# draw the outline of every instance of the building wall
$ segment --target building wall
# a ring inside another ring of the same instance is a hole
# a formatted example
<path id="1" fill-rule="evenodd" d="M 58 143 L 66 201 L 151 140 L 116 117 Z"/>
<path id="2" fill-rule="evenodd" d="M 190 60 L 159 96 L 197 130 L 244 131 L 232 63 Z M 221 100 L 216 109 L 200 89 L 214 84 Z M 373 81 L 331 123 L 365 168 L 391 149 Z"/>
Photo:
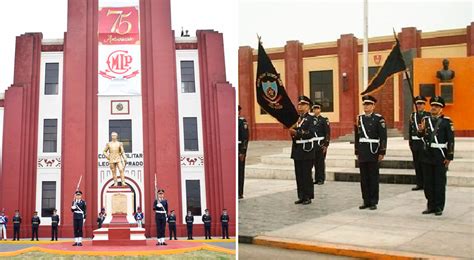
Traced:
<path id="1" fill-rule="evenodd" d="M 201 215 L 195 217 L 195 224 L 203 224 L 201 217 L 207 207 L 205 169 L 204 164 L 209 162 L 204 162 L 204 152 L 202 118 L 201 103 L 200 75 L 198 49 L 192 49 L 190 50 L 176 50 L 176 57 L 177 85 L 179 120 L 179 129 L 181 172 L 181 195 L 182 199 L 181 209 L 184 214 L 180 220 L 181 224 L 185 224 L 185 218 L 188 207 L 186 200 L 187 196 L 186 183 L 187 180 L 199 180 L 200 185 Z M 198 151 L 186 151 L 184 145 L 184 132 L 183 117 L 193 117 L 197 118 L 198 147 Z M 181 61 L 193 61 L 195 78 L 195 93 L 183 93 L 181 90 L 181 67 L 180 65 Z"/>
<path id="2" fill-rule="evenodd" d="M 455 132 L 456 136 L 474 136 L 474 121 L 469 119 L 474 112 L 474 108 L 472 105 L 472 97 L 474 97 L 474 73 L 474 57 L 467 57 L 449 58 L 450 63 L 449 68 L 455 71 L 455 76 L 452 81 L 454 92 L 453 104 L 447 104 L 443 111 L 443 113 L 451 118 L 454 122 Z M 442 58 L 418 58 L 414 60 L 414 90 L 416 96 L 419 92 L 419 84 L 435 84 L 436 91 L 436 95 L 440 95 L 439 81 L 436 77 L 436 72 L 442 68 L 442 61 L 445 56 Z M 427 105 L 427 109 L 429 110 L 429 105 Z"/>
<path id="3" fill-rule="evenodd" d="M 328 116 L 332 124 L 332 139 L 347 134 L 351 134 L 355 116 L 362 111 L 360 91 L 363 92 L 362 41 L 351 34 L 342 35 L 336 42 L 329 42 L 303 45 L 296 41 L 288 41 L 284 47 L 266 49 L 278 72 L 282 74 L 281 78 L 290 97 L 304 94 L 309 96 L 309 71 L 316 70 L 332 69 L 334 73 L 333 84 L 334 101 L 336 106 L 334 112 L 323 112 L 323 115 Z M 422 32 L 413 27 L 403 28 L 398 35 L 407 66 L 412 71 L 412 58 L 460 58 L 474 55 L 474 37 L 473 22 L 465 28 L 438 31 L 434 32 Z M 256 102 L 255 91 L 255 76 L 257 56 L 257 52 L 248 46 L 240 46 L 239 51 L 239 103 L 242 107 L 241 115 L 245 117 L 249 123 L 250 135 L 251 140 L 289 140 L 288 134 L 284 127 L 268 115 L 263 116 L 259 114 L 260 108 Z M 380 101 L 376 107 L 376 112 L 381 114 L 385 117 L 388 127 L 406 131 L 406 123 L 413 107 L 407 80 L 404 74 L 399 73 L 388 79 L 383 88 L 373 95 Z M 390 36 L 375 37 L 369 39 L 369 67 L 376 66 L 382 66 L 394 44 L 394 37 Z M 289 76 L 289 67 L 293 68 Z M 411 76 L 416 80 L 416 74 Z M 301 77 L 301 83 L 297 80 Z M 300 69 L 299 62 L 302 64 Z M 289 78 L 293 79 L 290 83 Z"/>
<path id="4" fill-rule="evenodd" d="M 62 104 L 63 82 L 63 52 L 42 52 L 41 55 L 40 76 L 39 93 L 38 128 L 38 138 L 37 149 L 38 163 L 37 168 L 36 195 L 36 203 L 35 208 L 41 218 L 41 225 L 51 225 L 51 217 L 42 217 L 42 182 L 47 181 L 52 181 L 56 182 L 56 209 L 61 212 L 61 160 L 62 120 Z M 53 153 L 49 152 L 44 152 L 43 146 L 44 128 L 44 119 L 57 119 L 57 151 Z M 57 95 L 45 95 L 45 79 L 46 63 L 59 63 L 58 84 L 58 91 Z"/>

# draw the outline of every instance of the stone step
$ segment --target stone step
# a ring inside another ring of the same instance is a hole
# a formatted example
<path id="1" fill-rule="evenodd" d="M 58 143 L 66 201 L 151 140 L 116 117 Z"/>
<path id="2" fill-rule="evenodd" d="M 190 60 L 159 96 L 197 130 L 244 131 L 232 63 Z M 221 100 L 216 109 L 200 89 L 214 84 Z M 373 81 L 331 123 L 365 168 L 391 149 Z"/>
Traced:
<path id="1" fill-rule="evenodd" d="M 390 143 L 390 140 L 387 147 L 386 156 L 391 157 L 410 157 L 412 156 L 411 152 L 409 148 L 408 142 L 401 143 L 397 142 Z M 346 142 L 342 143 L 331 143 L 328 149 L 327 154 L 328 156 L 333 155 L 354 155 L 354 145 Z M 465 158 L 474 160 L 474 143 L 471 147 L 464 144 L 460 147 L 455 146 L 454 158 L 457 159 Z M 275 153 L 282 153 L 290 156 L 291 152 L 291 142 L 288 142 L 288 147 L 283 148 L 282 151 L 275 151 Z"/>
<path id="2" fill-rule="evenodd" d="M 294 169 L 294 165 L 273 165 L 260 163 L 262 164 L 246 165 L 246 177 L 250 178 L 267 179 L 282 179 L 291 180 L 295 179 Z M 415 184 L 415 174 L 413 170 L 403 169 L 380 169 L 380 182 L 383 183 L 411 184 Z M 359 169 L 354 167 L 326 167 L 326 179 L 332 181 L 342 181 L 359 182 Z M 449 186 L 453 186 L 474 187 L 474 172 L 470 171 L 454 171 L 450 170 L 448 173 L 448 178 L 447 182 Z"/>
<path id="3" fill-rule="evenodd" d="M 414 169 L 411 154 L 409 157 L 395 156 L 386 156 L 381 163 L 381 168 L 408 169 Z M 340 155 L 328 154 L 326 158 L 326 167 L 347 167 L 349 168 L 356 167 L 357 161 L 354 155 Z M 261 163 L 271 165 L 286 165 L 293 166 L 293 161 L 288 154 L 276 154 L 274 155 L 267 155 L 261 157 Z M 469 171 L 474 172 L 474 159 L 457 158 L 451 162 L 450 167 L 450 171 Z"/>

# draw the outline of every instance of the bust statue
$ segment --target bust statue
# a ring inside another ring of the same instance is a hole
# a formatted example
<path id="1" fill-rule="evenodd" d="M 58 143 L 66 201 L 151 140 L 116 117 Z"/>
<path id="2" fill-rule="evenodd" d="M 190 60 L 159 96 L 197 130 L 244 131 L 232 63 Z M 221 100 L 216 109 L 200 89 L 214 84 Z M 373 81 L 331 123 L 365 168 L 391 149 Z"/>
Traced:
<path id="1" fill-rule="evenodd" d="M 443 69 L 438 71 L 437 72 L 437 78 L 440 79 L 441 82 L 451 82 L 451 80 L 455 77 L 455 73 L 454 71 L 449 69 L 449 61 L 448 59 L 444 59 L 442 63 L 443 63 Z"/>

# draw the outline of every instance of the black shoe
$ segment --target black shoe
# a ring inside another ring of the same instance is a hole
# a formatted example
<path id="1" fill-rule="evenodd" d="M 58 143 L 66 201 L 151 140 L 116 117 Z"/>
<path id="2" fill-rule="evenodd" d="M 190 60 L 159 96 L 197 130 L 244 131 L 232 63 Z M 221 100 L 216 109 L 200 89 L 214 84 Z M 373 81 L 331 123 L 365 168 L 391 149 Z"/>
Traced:
<path id="1" fill-rule="evenodd" d="M 78 243 L 77 246 L 83 246 L 82 243 Z"/>
<path id="2" fill-rule="evenodd" d="M 226 237 L 226 239 L 231 239 L 228 237 Z"/>
<path id="3" fill-rule="evenodd" d="M 240 195 L 239 194 L 238 199 L 243 199 L 245 197 L 242 195 Z"/>
<path id="4" fill-rule="evenodd" d="M 51 241 L 54 241 L 54 239 L 51 239 Z"/>
<path id="5" fill-rule="evenodd" d="M 190 239 L 193 240 L 193 238 Z"/>
<path id="6" fill-rule="evenodd" d="M 39 239 L 36 239 L 36 241 L 39 241 Z"/>
<path id="7" fill-rule="evenodd" d="M 422 214 L 429 214 L 434 213 L 434 211 L 429 209 L 427 209 L 423 211 Z"/>
<path id="8" fill-rule="evenodd" d="M 191 238 L 187 238 L 187 240 L 191 240 Z"/>
<path id="9" fill-rule="evenodd" d="M 311 199 L 308 199 L 302 202 L 303 205 L 307 205 L 312 203 Z"/>
<path id="10" fill-rule="evenodd" d="M 376 210 L 377 208 L 377 206 L 375 205 L 373 205 L 368 208 L 371 210 Z"/>
<path id="11" fill-rule="evenodd" d="M 370 206 L 366 204 L 364 204 L 360 206 L 359 207 L 360 210 L 369 208 Z"/>
<path id="12" fill-rule="evenodd" d="M 155 246 L 160 246 L 162 244 L 159 242 L 155 244 L 157 245 Z"/>
<path id="13" fill-rule="evenodd" d="M 416 186 L 412 188 L 412 191 L 423 190 L 423 187 L 417 186 Z"/>
<path id="14" fill-rule="evenodd" d="M 175 240 L 177 240 L 176 236 L 174 239 Z"/>
<path id="15" fill-rule="evenodd" d="M 34 241 L 34 239 L 31 239 L 31 241 Z"/>
<path id="16" fill-rule="evenodd" d="M 324 181 L 317 181 L 317 183 L 315 184 L 319 185 L 323 185 L 324 183 Z"/>
<path id="17" fill-rule="evenodd" d="M 164 242 L 161 244 L 165 246 L 168 244 Z"/>
<path id="18" fill-rule="evenodd" d="M 298 204 L 302 204 L 304 201 L 301 199 L 298 200 L 293 203 Z"/>
<path id="19" fill-rule="evenodd" d="M 171 236 L 169 240 L 172 240 Z"/>
<path id="20" fill-rule="evenodd" d="M 209 239 L 212 239 L 210 236 Z"/>
<path id="21" fill-rule="evenodd" d="M 77 246 L 78 244 L 79 243 L 75 243 L 71 246 Z"/>
<path id="22" fill-rule="evenodd" d="M 55 240 L 56 241 L 58 241 L 57 237 Z"/>
<path id="23" fill-rule="evenodd" d="M 318 182 L 316 181 L 314 181 L 313 184 L 318 184 Z"/>
<path id="24" fill-rule="evenodd" d="M 443 212 L 441 211 L 438 211 L 434 212 L 435 216 L 441 216 Z"/>

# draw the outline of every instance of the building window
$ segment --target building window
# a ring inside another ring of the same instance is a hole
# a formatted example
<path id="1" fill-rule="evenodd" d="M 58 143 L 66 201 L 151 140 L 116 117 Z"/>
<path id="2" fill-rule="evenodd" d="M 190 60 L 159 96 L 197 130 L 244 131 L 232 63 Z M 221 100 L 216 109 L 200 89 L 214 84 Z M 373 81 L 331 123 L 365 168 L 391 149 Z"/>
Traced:
<path id="1" fill-rule="evenodd" d="M 203 215 L 202 214 L 201 207 L 200 184 L 200 180 L 186 180 L 186 200 L 187 210 L 191 211 L 192 215 L 197 216 Z"/>
<path id="2" fill-rule="evenodd" d="M 195 82 L 194 65 L 194 61 L 182 61 L 180 62 L 181 68 L 181 92 L 184 93 L 194 93 L 195 91 Z"/>
<path id="3" fill-rule="evenodd" d="M 198 144 L 197 123 L 197 118 L 195 117 L 185 117 L 183 118 L 184 138 L 184 150 L 187 151 L 198 151 L 199 149 Z"/>
<path id="4" fill-rule="evenodd" d="M 53 211 L 56 207 L 56 182 L 54 181 L 43 181 L 42 184 L 42 196 L 41 213 L 41 217 L 51 217 Z"/>
<path id="5" fill-rule="evenodd" d="M 310 71 L 310 92 L 311 90 L 310 96 L 311 100 L 321 102 L 322 106 L 321 112 L 334 112 L 333 83 L 333 70 L 327 70 L 323 71 Z"/>
<path id="6" fill-rule="evenodd" d="M 43 130 L 43 152 L 46 153 L 52 153 L 57 152 L 57 119 L 44 119 Z"/>
<path id="7" fill-rule="evenodd" d="M 131 120 L 109 120 L 109 139 L 112 132 L 116 132 L 118 135 L 118 141 L 122 142 L 123 144 L 124 149 L 126 153 L 132 153 L 132 133 Z"/>
<path id="8" fill-rule="evenodd" d="M 44 94 L 47 95 L 57 95 L 58 93 L 59 70 L 59 63 L 46 63 L 45 66 L 45 90 Z"/>

